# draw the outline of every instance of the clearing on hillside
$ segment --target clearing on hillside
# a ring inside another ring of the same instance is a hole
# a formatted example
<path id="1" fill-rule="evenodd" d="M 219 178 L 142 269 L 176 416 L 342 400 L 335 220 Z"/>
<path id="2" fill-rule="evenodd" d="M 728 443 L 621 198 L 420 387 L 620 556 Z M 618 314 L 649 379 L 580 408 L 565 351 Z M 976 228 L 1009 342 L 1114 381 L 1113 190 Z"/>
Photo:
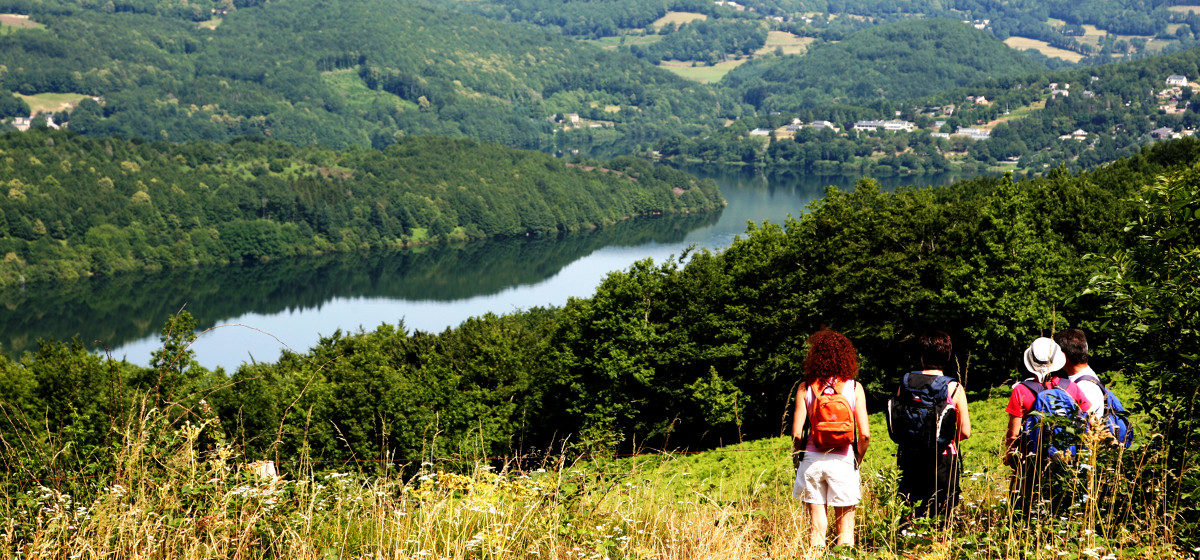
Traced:
<path id="1" fill-rule="evenodd" d="M 1108 35 L 1107 31 L 1100 29 L 1093 25 L 1085 24 L 1081 26 L 1084 30 L 1084 36 L 1076 38 L 1081 42 L 1091 44 L 1094 46 L 1098 46 L 1101 39 Z"/>
<path id="2" fill-rule="evenodd" d="M 80 101 L 90 96 L 81 94 L 71 93 L 43 93 L 41 94 L 29 95 L 15 94 L 27 103 L 33 113 L 45 112 L 50 113 L 70 109 L 77 105 Z"/>
<path id="3" fill-rule="evenodd" d="M 1200 15 L 1200 5 L 1176 5 L 1167 7 L 1168 10 L 1173 12 L 1182 13 L 1194 12 Z"/>
<path id="4" fill-rule="evenodd" d="M 198 22 L 197 26 L 202 29 L 214 30 L 223 22 L 223 18 L 215 17 L 211 19 L 206 21 Z"/>
<path id="5" fill-rule="evenodd" d="M 583 41 L 600 47 L 604 49 L 615 49 L 620 46 L 649 45 L 662 40 L 663 36 L 654 34 L 646 35 L 631 35 L 604 37 L 597 39 L 580 39 Z"/>
<path id="6" fill-rule="evenodd" d="M 1046 100 L 1039 100 L 1027 106 L 1019 107 L 1011 110 L 1008 115 L 1003 115 L 979 127 L 988 130 L 992 130 L 999 124 L 1023 118 L 1034 112 L 1045 108 L 1046 104 Z"/>
<path id="7" fill-rule="evenodd" d="M 684 78 L 706 84 L 720 81 L 727 73 L 748 60 L 744 58 L 739 60 L 731 60 L 720 62 L 712 66 L 702 65 L 693 66 L 690 61 L 664 61 L 658 65 Z"/>
<path id="8" fill-rule="evenodd" d="M 709 17 L 704 14 L 689 12 L 669 12 L 651 24 L 656 29 L 671 23 L 678 25 L 684 24 L 699 20 L 705 20 Z"/>
<path id="9" fill-rule="evenodd" d="M 1072 62 L 1078 62 L 1084 58 L 1082 54 L 1052 46 L 1048 43 L 1044 41 L 1028 38 L 1015 36 L 1011 36 L 1003 42 L 1014 49 L 1020 50 L 1033 49 L 1046 56 L 1063 59 Z"/>
<path id="10" fill-rule="evenodd" d="M 348 104 L 359 109 L 368 109 L 376 102 L 382 102 L 402 110 L 414 110 L 418 108 L 416 104 L 400 97 L 387 92 L 370 89 L 363 81 L 356 68 L 324 72 L 320 73 L 323 81 L 332 88 L 342 93 Z"/>
<path id="11" fill-rule="evenodd" d="M 30 19 L 28 15 L 18 14 L 0 14 L 0 36 L 5 35 L 21 30 L 40 29 L 45 29 L 44 25 Z"/>
<path id="12" fill-rule="evenodd" d="M 805 53 L 807 46 L 816 40 L 810 37 L 800 37 L 788 32 L 782 31 L 769 31 L 765 45 L 755 53 L 757 57 L 773 53 L 777 47 L 782 49 L 783 54 L 788 55 L 801 55 Z"/>
<path id="13" fill-rule="evenodd" d="M 43 28 L 44 25 L 30 19 L 29 15 L 17 14 L 0 14 L 0 25 L 19 28 Z"/>

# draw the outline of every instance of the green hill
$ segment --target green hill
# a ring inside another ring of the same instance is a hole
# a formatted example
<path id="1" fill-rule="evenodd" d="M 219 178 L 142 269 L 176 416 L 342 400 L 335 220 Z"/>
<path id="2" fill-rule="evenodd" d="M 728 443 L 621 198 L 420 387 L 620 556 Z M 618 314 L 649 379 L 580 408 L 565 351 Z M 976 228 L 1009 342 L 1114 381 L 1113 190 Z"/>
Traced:
<path id="1" fill-rule="evenodd" d="M 276 141 L 242 141 L 230 144 L 197 142 L 182 145 L 88 138 L 69 133 L 31 131 L 0 136 L 0 172 L 7 195 L 0 199 L 0 286 L 41 279 L 62 279 L 132 270 L 262 260 L 283 256 L 394 247 L 437 240 L 526 235 L 579 230 L 610 224 L 632 216 L 720 208 L 722 201 L 714 183 L 631 158 L 616 159 L 600 169 L 567 164 L 548 155 L 470 141 L 430 137 L 405 137 L 385 150 L 336 151 L 317 147 L 299 148 Z"/>
<path id="2" fill-rule="evenodd" d="M 93 135 L 123 135 L 158 140 L 223 140 L 245 135 L 260 135 L 300 144 L 318 143 L 334 147 L 385 146 L 401 134 L 426 133 L 467 136 L 519 147 L 551 149 L 620 143 L 627 134 L 655 135 L 659 127 L 716 122 L 717 116 L 734 116 L 740 107 L 703 86 L 691 83 L 636 59 L 527 26 L 499 22 L 407 1 L 352 0 L 335 4 L 313 0 L 288 0 L 240 7 L 203 26 L 167 10 L 111 11 L 89 4 L 30 2 L 20 8 L 45 27 L 0 35 L 0 88 L 25 94 L 74 93 L 103 97 L 100 107 L 86 107 L 71 117 L 71 128 Z M 586 120 L 579 130 L 557 136 L 550 116 L 576 112 Z"/>
<path id="3" fill-rule="evenodd" d="M 877 100 L 902 100 L 925 96 L 987 78 L 1034 73 L 1046 68 L 985 33 L 953 20 L 932 19 L 902 22 L 861 31 L 841 42 L 811 47 L 804 56 L 760 59 L 744 64 L 728 74 L 722 82 L 748 103 L 770 111 L 795 110 L 833 103 L 864 103 Z"/>

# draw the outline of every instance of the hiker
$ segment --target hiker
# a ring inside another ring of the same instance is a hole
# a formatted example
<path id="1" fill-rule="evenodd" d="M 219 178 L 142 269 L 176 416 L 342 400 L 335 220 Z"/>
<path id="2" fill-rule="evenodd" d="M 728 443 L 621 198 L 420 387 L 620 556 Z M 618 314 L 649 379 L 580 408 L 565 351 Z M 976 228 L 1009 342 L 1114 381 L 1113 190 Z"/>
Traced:
<path id="1" fill-rule="evenodd" d="M 916 506 L 915 514 L 926 517 L 933 516 L 943 519 L 952 511 L 958 500 L 961 463 L 959 443 L 971 436 L 971 425 L 966 392 L 961 383 L 944 374 L 952 355 L 951 337 L 941 330 L 929 330 L 916 338 L 916 368 L 903 376 L 895 398 L 889 400 L 887 417 L 890 436 L 898 444 L 897 465 L 900 474 L 898 491 L 908 504 Z"/>
<path id="2" fill-rule="evenodd" d="M 828 525 L 826 506 L 833 506 L 838 546 L 854 546 L 855 508 L 861 498 L 859 465 L 868 447 L 870 436 L 864 389 L 855 379 L 858 371 L 858 357 L 852 344 L 843 334 L 821 329 L 808 340 L 809 349 L 803 365 L 803 383 L 797 390 L 793 424 L 793 449 L 800 455 L 792 496 L 807 503 L 811 519 L 810 542 L 814 548 L 825 548 Z"/>
<path id="3" fill-rule="evenodd" d="M 1105 398 L 1097 373 L 1088 365 L 1089 357 L 1089 349 L 1084 331 L 1077 328 L 1069 328 L 1055 334 L 1053 339 L 1060 347 L 1066 360 L 1063 371 L 1071 382 L 1077 384 L 1084 398 L 1088 403 L 1088 412 L 1090 416 L 1098 418 L 1103 416 Z"/>
<path id="4" fill-rule="evenodd" d="M 1071 382 L 1077 384 L 1084 398 L 1088 403 L 1089 424 L 1105 430 L 1105 437 L 1109 443 L 1128 448 L 1132 444 L 1135 430 L 1128 417 L 1128 413 L 1118 397 L 1109 390 L 1089 364 L 1090 351 L 1084 331 L 1077 328 L 1070 328 L 1055 334 L 1054 339 L 1059 345 L 1066 359 L 1063 370 Z"/>
<path id="5" fill-rule="evenodd" d="M 1051 375 L 1063 368 L 1067 360 L 1060 346 L 1049 338 L 1041 337 L 1033 341 L 1023 354 L 1023 365 L 1029 376 L 1021 382 L 1014 385 L 1006 411 L 1010 415 L 1005 438 L 1005 464 L 1014 469 L 1010 492 L 1016 506 L 1026 515 L 1030 512 L 1035 498 L 1052 498 L 1060 502 L 1069 497 L 1067 492 L 1050 492 L 1050 496 L 1038 491 L 1052 465 L 1062 463 L 1050 459 L 1069 454 L 1070 450 L 1049 449 L 1047 442 L 1038 438 L 1045 437 L 1048 441 L 1053 433 L 1026 433 L 1026 424 L 1039 421 L 1038 416 L 1033 415 L 1039 399 L 1044 403 L 1051 402 L 1060 409 L 1052 415 L 1072 419 L 1090 407 L 1078 385 L 1063 377 Z M 1040 443 L 1037 447 L 1032 443 L 1035 439 Z M 1037 414 L 1051 415 L 1048 411 Z"/>

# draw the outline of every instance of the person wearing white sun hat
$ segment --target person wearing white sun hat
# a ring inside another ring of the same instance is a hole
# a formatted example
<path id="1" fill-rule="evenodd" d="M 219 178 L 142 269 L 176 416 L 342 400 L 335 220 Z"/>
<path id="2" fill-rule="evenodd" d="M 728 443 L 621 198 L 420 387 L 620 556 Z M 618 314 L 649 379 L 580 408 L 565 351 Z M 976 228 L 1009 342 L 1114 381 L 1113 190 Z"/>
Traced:
<path id="1" fill-rule="evenodd" d="M 1038 384 L 1047 389 L 1058 388 L 1066 391 L 1083 412 L 1089 410 L 1089 403 L 1078 386 L 1067 378 L 1053 375 L 1063 368 L 1067 360 L 1062 348 L 1052 338 L 1038 337 L 1023 353 L 1022 364 L 1028 375 L 1024 381 L 1014 384 L 1006 412 L 1010 415 L 1005 438 L 1005 463 L 1015 470 L 1010 491 L 1017 502 L 1027 514 L 1032 502 L 1032 492 L 1045 464 L 1023 459 L 1020 445 L 1023 420 L 1032 409 L 1037 396 L 1034 390 Z"/>

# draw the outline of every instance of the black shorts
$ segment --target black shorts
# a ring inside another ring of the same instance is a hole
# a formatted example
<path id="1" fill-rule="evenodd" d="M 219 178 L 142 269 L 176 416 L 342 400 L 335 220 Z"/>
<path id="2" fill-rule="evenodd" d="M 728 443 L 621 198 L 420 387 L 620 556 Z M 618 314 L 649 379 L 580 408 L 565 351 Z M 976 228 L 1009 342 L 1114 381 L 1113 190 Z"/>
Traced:
<path id="1" fill-rule="evenodd" d="M 943 453 L 930 450 L 902 449 L 897 452 L 897 463 L 900 474 L 898 488 L 899 494 L 910 504 L 917 506 L 917 514 L 927 516 L 933 515 L 942 516 L 948 515 L 958 502 L 960 490 L 961 459 L 959 454 Z"/>

